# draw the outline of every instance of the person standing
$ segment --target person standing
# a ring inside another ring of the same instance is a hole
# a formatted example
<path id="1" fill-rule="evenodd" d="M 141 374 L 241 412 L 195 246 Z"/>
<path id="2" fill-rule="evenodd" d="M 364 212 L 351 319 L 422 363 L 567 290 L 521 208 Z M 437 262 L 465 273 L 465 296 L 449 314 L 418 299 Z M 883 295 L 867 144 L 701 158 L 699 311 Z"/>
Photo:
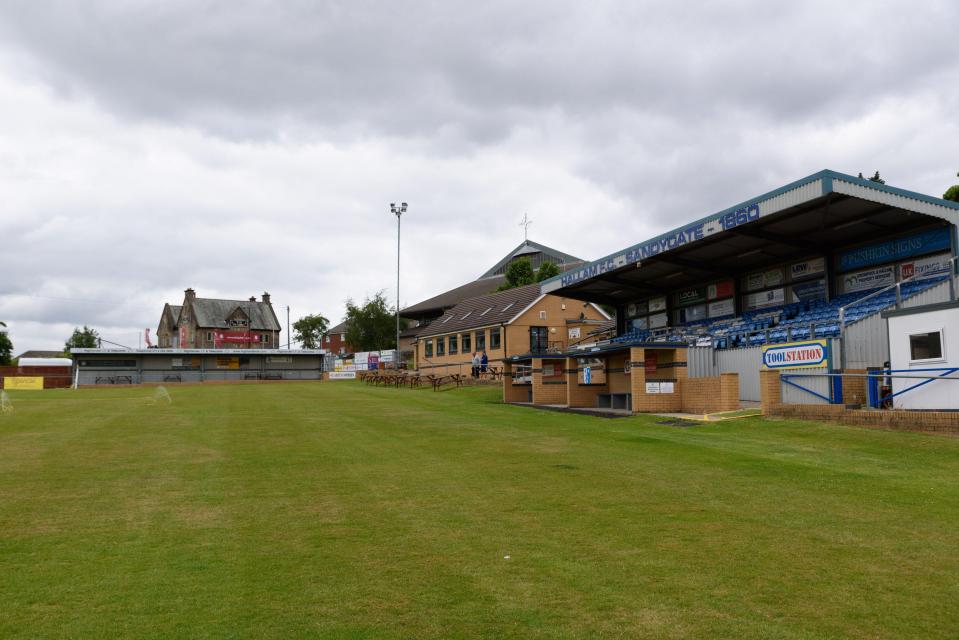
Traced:
<path id="1" fill-rule="evenodd" d="M 479 378 L 480 358 L 477 352 L 473 352 L 471 361 L 472 369 L 472 378 Z"/>
<path id="2" fill-rule="evenodd" d="M 488 366 L 488 357 L 485 348 L 482 353 L 481 361 L 480 361 L 482 373 L 486 373 Z"/>

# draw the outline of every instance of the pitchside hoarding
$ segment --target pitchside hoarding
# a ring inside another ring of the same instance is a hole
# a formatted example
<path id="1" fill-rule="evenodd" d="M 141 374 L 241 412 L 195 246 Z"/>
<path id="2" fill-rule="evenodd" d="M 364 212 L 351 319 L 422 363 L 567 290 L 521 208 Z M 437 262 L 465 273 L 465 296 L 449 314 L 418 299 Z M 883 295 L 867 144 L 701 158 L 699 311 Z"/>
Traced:
<path id="1" fill-rule="evenodd" d="M 32 376 L 11 376 L 3 378 L 3 388 L 9 390 L 43 390 L 43 386 L 44 378 Z"/>
<path id="2" fill-rule="evenodd" d="M 829 347 L 826 339 L 768 345 L 764 346 L 762 352 L 762 361 L 763 369 L 827 368 L 829 364 Z"/>

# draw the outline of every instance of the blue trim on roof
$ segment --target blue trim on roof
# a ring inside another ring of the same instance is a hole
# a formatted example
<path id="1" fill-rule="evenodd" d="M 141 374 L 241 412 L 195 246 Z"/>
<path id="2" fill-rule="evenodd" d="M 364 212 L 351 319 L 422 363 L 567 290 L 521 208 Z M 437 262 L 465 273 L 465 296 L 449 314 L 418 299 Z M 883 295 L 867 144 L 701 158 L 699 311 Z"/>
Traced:
<path id="1" fill-rule="evenodd" d="M 818 180 L 822 180 L 822 197 L 834 192 L 834 178 L 870 188 L 959 211 L 959 203 L 871 181 L 828 169 L 824 169 L 808 176 L 708 215 L 636 244 L 632 245 L 596 260 L 586 263 L 582 269 L 603 263 L 646 245 L 656 242 L 674 235 L 684 230 L 704 223 L 758 202 L 764 201 Z M 560 280 L 569 274 L 561 274 L 540 282 L 541 288 L 549 283 Z"/>

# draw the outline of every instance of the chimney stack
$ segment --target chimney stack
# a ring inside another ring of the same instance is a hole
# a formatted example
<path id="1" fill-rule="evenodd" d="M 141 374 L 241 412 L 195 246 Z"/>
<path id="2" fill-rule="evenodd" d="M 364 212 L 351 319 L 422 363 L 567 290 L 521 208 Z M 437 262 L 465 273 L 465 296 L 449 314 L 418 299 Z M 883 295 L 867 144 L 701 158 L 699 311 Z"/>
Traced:
<path id="1" fill-rule="evenodd" d="M 191 301 L 196 299 L 196 294 L 194 289 L 193 288 L 189 288 L 185 290 L 185 296 L 187 300 L 191 300 Z"/>
<path id="2" fill-rule="evenodd" d="M 264 292 L 262 296 L 262 301 L 265 303 L 270 304 L 270 295 L 268 292 Z"/>

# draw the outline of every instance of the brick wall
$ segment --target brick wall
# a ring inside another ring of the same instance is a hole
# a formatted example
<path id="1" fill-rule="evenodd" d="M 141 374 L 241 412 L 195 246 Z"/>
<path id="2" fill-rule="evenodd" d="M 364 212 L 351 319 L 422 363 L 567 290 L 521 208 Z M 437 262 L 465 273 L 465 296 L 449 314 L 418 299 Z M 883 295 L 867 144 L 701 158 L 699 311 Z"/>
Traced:
<path id="1" fill-rule="evenodd" d="M 867 404 L 867 387 L 866 383 L 867 379 L 863 377 L 843 377 L 842 381 L 843 395 L 843 402 L 846 404 L 858 404 L 863 405 Z M 844 372 L 849 373 L 863 374 L 867 373 L 865 369 L 849 369 Z"/>
<path id="2" fill-rule="evenodd" d="M 608 384 L 598 384 L 584 385 L 579 383 L 579 372 L 577 358 L 568 358 L 566 362 L 567 398 L 567 405 L 574 408 L 579 407 L 595 408 L 597 405 L 597 396 L 602 393 L 608 393 L 609 389 Z"/>
<path id="3" fill-rule="evenodd" d="M 684 412 L 693 413 L 709 413 L 725 411 L 733 411 L 739 409 L 739 381 L 737 373 L 726 373 L 719 376 L 695 378 L 688 378 L 683 382 L 682 401 L 682 408 Z"/>
<path id="4" fill-rule="evenodd" d="M 765 415 L 772 415 L 774 410 L 782 403 L 782 396 L 780 376 L 779 371 L 771 370 L 760 370 L 760 386 L 761 406 L 762 410 Z"/>
<path id="5" fill-rule="evenodd" d="M 851 409 L 847 409 L 842 405 L 813 405 L 779 404 L 767 414 L 800 419 L 834 421 L 846 424 L 866 427 L 925 432 L 941 432 L 959 435 L 959 412 Z"/>
<path id="6" fill-rule="evenodd" d="M 504 375 L 502 376 L 503 392 L 503 398 L 505 403 L 523 402 L 524 403 L 529 402 L 529 393 L 532 386 L 524 384 L 521 385 L 513 384 L 511 375 L 513 368 L 511 363 L 507 362 L 503 363 L 504 371 Z"/>
<path id="7" fill-rule="evenodd" d="M 677 412 L 682 410 L 683 387 L 686 381 L 685 349 L 647 349 L 634 347 L 630 349 L 631 374 L 630 379 L 632 398 L 632 408 L 634 413 L 649 412 Z M 646 381 L 674 381 L 673 393 L 646 394 Z M 645 368 L 647 352 L 655 353 L 657 368 L 655 372 L 647 373 Z"/>
<path id="8" fill-rule="evenodd" d="M 540 405 L 565 405 L 567 401 L 567 394 L 565 372 L 558 375 L 544 376 L 544 363 L 561 372 L 564 372 L 565 360 L 544 360 L 536 357 L 532 361 L 532 382 L 533 404 Z"/>

